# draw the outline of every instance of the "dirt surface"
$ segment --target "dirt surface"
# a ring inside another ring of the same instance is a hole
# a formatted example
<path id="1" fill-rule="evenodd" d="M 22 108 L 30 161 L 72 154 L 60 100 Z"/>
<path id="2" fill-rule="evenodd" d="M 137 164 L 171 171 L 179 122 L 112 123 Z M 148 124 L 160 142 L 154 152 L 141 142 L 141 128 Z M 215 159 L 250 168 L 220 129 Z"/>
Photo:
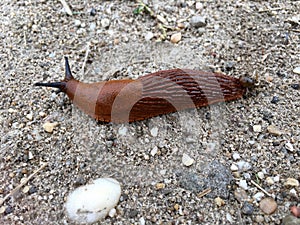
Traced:
<path id="1" fill-rule="evenodd" d="M 0 195 L 2 199 L 39 168 L 42 169 L 0 206 L 0 224 L 73 224 L 66 215 L 64 205 L 67 195 L 77 187 L 100 177 L 113 177 L 122 184 L 122 194 L 114 215 L 103 220 L 100 224 L 280 224 L 285 217 L 290 214 L 290 206 L 299 204 L 299 183 L 289 184 L 287 178 L 300 179 L 300 107 L 299 74 L 293 73 L 293 69 L 300 66 L 300 19 L 296 17 L 300 11 L 300 1 L 198 1 L 145 1 L 147 8 L 135 1 L 67 1 L 74 15 L 67 15 L 60 1 L 32 0 L 25 1 L 3 0 L 1 4 L 1 45 L 0 122 L 1 132 Z M 133 78 L 163 69 L 184 68 L 223 72 L 234 77 L 245 75 L 259 80 L 256 88 L 248 91 L 244 98 L 235 101 L 158 117 L 129 124 L 99 124 L 75 108 L 63 93 L 56 94 L 55 90 L 32 86 L 37 81 L 61 81 L 64 75 L 63 56 L 68 56 L 74 76 L 82 81 L 91 82 L 112 79 Z M 259 201 L 268 197 L 275 200 L 271 202 L 277 209 L 268 216 Z M 182 164 L 183 153 L 193 158 L 195 163 L 188 167 Z M 43 126 L 47 121 L 55 124 L 53 132 L 46 132 Z M 176 33 L 181 33 L 181 40 L 177 43 L 172 43 L 169 38 Z M 206 23 L 194 23 L 193 18 L 205 17 Z M 209 194 L 202 196 L 197 195 L 207 188 L 211 190 Z M 40 168 L 46 162 L 46 167 Z"/>

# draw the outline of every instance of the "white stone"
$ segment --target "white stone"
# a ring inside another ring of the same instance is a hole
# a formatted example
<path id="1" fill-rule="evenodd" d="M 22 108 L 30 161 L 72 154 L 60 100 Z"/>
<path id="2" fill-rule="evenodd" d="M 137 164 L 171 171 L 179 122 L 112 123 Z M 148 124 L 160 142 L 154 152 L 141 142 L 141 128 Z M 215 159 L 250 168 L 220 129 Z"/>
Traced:
<path id="1" fill-rule="evenodd" d="M 269 185 L 273 185 L 274 183 L 274 181 L 272 177 L 267 177 L 266 179 L 266 183 Z"/>
<path id="2" fill-rule="evenodd" d="M 293 72 L 297 74 L 300 74 L 300 67 L 295 67 L 297 68 L 294 68 Z"/>
<path id="3" fill-rule="evenodd" d="M 79 20 L 75 20 L 74 23 L 75 26 L 79 27 L 81 25 L 81 21 Z"/>
<path id="4" fill-rule="evenodd" d="M 123 136 L 127 134 L 127 129 L 128 131 L 127 127 L 123 126 L 121 127 L 120 127 L 118 131 L 119 135 L 122 135 Z"/>
<path id="5" fill-rule="evenodd" d="M 153 137 L 156 137 L 158 134 L 158 128 L 157 127 L 153 127 L 150 131 L 150 132 Z"/>
<path id="6" fill-rule="evenodd" d="M 250 170 L 252 166 L 251 165 L 251 164 L 247 162 L 242 160 L 242 161 L 237 162 L 237 165 L 240 171 L 245 171 L 243 172 Z"/>
<path id="7" fill-rule="evenodd" d="M 155 35 L 151 32 L 147 32 L 144 37 L 146 41 L 150 41 L 154 36 Z"/>
<path id="8" fill-rule="evenodd" d="M 257 173 L 257 175 L 261 180 L 264 179 L 264 173 L 260 171 L 260 172 Z"/>
<path id="9" fill-rule="evenodd" d="M 188 166 L 190 166 L 194 163 L 194 159 L 192 158 L 188 155 L 184 153 L 182 157 L 182 161 L 183 165 Z"/>
<path id="10" fill-rule="evenodd" d="M 274 182 L 279 182 L 280 178 L 280 176 L 279 175 L 275 175 L 277 176 L 273 177 Z"/>
<path id="11" fill-rule="evenodd" d="M 100 178 L 93 181 L 93 183 L 89 184 L 76 188 L 73 192 L 69 194 L 65 205 L 67 213 L 70 219 L 77 223 L 83 224 L 92 223 L 97 221 L 104 217 L 108 214 L 110 210 L 116 206 L 119 200 L 121 193 L 121 187 L 118 181 L 114 179 L 110 178 Z"/>
<path id="12" fill-rule="evenodd" d="M 264 193 L 263 192 L 259 192 L 257 193 L 253 196 L 253 200 L 254 198 L 257 202 L 262 201 L 260 200 L 264 197 Z"/>
<path id="13" fill-rule="evenodd" d="M 139 219 L 140 225 L 145 225 L 146 224 L 145 221 L 144 217 L 142 217 Z"/>
<path id="14" fill-rule="evenodd" d="M 57 122 L 52 123 L 48 122 L 45 122 L 43 125 L 44 130 L 49 133 L 52 133 L 54 129 L 58 124 Z"/>
<path id="15" fill-rule="evenodd" d="M 239 153 L 235 152 L 234 152 L 232 156 L 233 159 L 236 160 L 240 159 L 240 157 Z"/>
<path id="16" fill-rule="evenodd" d="M 291 152 L 295 151 L 294 150 L 293 145 L 289 142 L 288 141 L 285 145 L 286 149 Z"/>
<path id="17" fill-rule="evenodd" d="M 232 171 L 234 172 L 239 170 L 238 169 L 237 165 L 233 164 L 232 164 L 230 168 L 231 170 Z"/>
<path id="18" fill-rule="evenodd" d="M 262 128 L 261 130 L 261 125 L 254 125 L 253 127 L 253 131 L 256 132 L 261 132 Z"/>
<path id="19" fill-rule="evenodd" d="M 116 209 L 114 208 L 113 208 L 109 211 L 108 215 L 112 218 L 114 217 L 116 213 Z"/>
<path id="20" fill-rule="evenodd" d="M 101 26 L 104 28 L 108 28 L 110 24 L 110 20 L 107 18 L 105 18 L 101 20 Z"/>
<path id="21" fill-rule="evenodd" d="M 245 180 L 240 180 L 239 183 L 239 187 L 240 187 L 245 190 L 249 189 L 248 188 L 247 181 Z"/>
<path id="22" fill-rule="evenodd" d="M 155 156 L 157 154 L 158 150 L 157 146 L 156 146 L 151 150 L 150 154 L 153 156 Z"/>

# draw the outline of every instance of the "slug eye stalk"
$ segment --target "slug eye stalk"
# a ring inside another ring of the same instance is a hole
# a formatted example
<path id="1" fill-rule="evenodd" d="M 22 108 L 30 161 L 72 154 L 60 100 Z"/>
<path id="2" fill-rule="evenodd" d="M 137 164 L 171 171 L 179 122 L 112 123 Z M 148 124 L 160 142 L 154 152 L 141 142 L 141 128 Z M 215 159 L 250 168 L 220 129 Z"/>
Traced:
<path id="1" fill-rule="evenodd" d="M 60 91 L 65 92 L 66 90 L 66 83 L 71 80 L 74 79 L 71 72 L 70 66 L 68 61 L 68 57 L 65 57 L 65 77 L 63 81 L 58 82 L 54 82 L 46 83 L 38 82 L 33 85 L 37 86 L 50 87 L 54 88 L 58 88 Z"/>

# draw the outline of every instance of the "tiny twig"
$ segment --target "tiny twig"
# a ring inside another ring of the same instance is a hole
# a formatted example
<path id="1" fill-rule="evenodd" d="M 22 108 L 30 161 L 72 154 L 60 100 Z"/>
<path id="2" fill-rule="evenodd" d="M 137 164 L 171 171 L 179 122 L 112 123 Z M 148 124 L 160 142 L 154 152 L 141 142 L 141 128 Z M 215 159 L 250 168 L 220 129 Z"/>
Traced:
<path id="1" fill-rule="evenodd" d="M 251 179 L 251 183 L 263 192 L 270 197 L 273 196 L 265 190 L 259 185 L 252 180 Z"/>
<path id="2" fill-rule="evenodd" d="M 73 14 L 68 4 L 67 4 L 65 0 L 60 0 L 60 1 L 62 4 L 65 10 L 68 15 L 72 16 Z"/>
<path id="3" fill-rule="evenodd" d="M 212 189 L 208 188 L 204 190 L 197 195 L 197 197 L 201 198 L 202 197 L 210 193 L 212 191 L 210 190 Z"/>
<path id="4" fill-rule="evenodd" d="M 26 178 L 15 188 L 8 194 L 2 199 L 1 198 L 0 205 L 1 205 L 11 196 L 13 195 L 23 186 L 34 176 L 40 171 L 47 166 L 47 163 L 43 163 L 40 168 L 39 168 L 35 171 L 29 176 Z"/>
<path id="5" fill-rule="evenodd" d="M 85 57 L 84 60 L 81 71 L 82 77 L 84 76 L 84 71 L 88 57 L 90 50 L 90 42 L 87 42 L 86 51 Z"/>
<path id="6" fill-rule="evenodd" d="M 295 29 L 291 29 L 290 31 L 298 33 L 300 33 L 300 30 Z"/>
<path id="7" fill-rule="evenodd" d="M 278 11 L 286 8 L 282 7 L 278 7 L 276 8 L 270 8 L 263 10 L 259 10 L 259 13 L 261 13 L 273 11 Z"/>

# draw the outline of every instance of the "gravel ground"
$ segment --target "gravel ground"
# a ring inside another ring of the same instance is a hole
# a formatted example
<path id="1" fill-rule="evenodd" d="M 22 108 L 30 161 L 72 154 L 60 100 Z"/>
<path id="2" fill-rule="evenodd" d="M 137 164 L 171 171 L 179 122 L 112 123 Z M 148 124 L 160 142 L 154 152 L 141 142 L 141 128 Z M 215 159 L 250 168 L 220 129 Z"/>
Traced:
<path id="1" fill-rule="evenodd" d="M 286 220 L 297 219 L 290 216 L 290 206 L 299 205 L 300 153 L 300 107 L 299 74 L 292 71 L 300 65 L 300 1 L 198 1 L 144 1 L 148 7 L 135 1 L 68 1 L 74 15 L 67 15 L 60 1 L 32 0 L 25 1 L 3 0 L 1 4 L 1 25 L 0 32 L 2 43 L 0 47 L 1 67 L 0 99 L 1 103 L 0 118 L 1 136 L 0 195 L 2 199 L 40 167 L 38 172 L 13 195 L 1 202 L 0 211 L 0 224 L 73 224 L 66 216 L 64 206 L 67 195 L 77 187 L 100 177 L 113 177 L 122 184 L 121 198 L 115 215 L 108 217 L 100 224 L 289 224 Z M 153 118 L 129 124 L 100 124 L 75 109 L 65 95 L 46 88 L 33 87 L 34 82 L 45 81 L 58 81 L 64 78 L 63 56 L 68 56 L 74 76 L 82 81 L 89 82 L 112 79 L 135 78 L 141 75 L 163 69 L 184 68 L 218 71 L 237 77 L 245 75 L 258 79 L 258 85 L 240 100 Z M 187 168 L 182 162 L 183 153 L 194 159 L 193 164 Z M 53 132 L 46 132 L 43 125 L 49 121 L 54 128 Z M 210 189 L 208 195 L 202 192 Z M 44 162 L 48 165 L 41 168 Z"/>

